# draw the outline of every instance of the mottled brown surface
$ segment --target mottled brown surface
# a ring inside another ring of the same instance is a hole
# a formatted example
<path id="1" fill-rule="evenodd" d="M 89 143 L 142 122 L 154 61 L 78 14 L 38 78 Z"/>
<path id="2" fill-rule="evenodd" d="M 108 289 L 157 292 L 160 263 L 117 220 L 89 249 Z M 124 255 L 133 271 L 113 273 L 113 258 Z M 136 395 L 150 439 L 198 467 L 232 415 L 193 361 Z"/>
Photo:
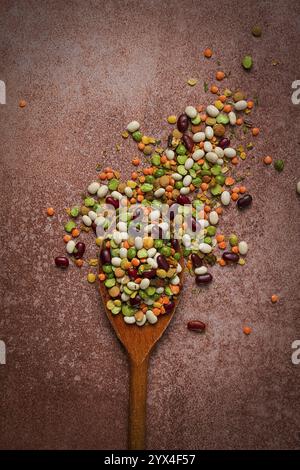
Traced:
<path id="1" fill-rule="evenodd" d="M 253 208 L 240 215 L 232 207 L 222 221 L 223 227 L 236 232 L 249 242 L 250 249 L 246 266 L 213 270 L 215 279 L 208 289 L 195 290 L 192 280 L 187 281 L 179 308 L 169 329 L 153 354 L 150 363 L 148 406 L 148 448 L 227 448 L 300 448 L 299 386 L 300 366 L 291 365 L 291 342 L 300 338 L 299 301 L 299 199 L 294 191 L 299 176 L 300 106 L 291 105 L 291 81 L 300 78 L 299 49 L 300 6 L 298 1 L 126 1 L 1 1 L 0 8 L 0 78 L 7 84 L 7 105 L 1 105 L 1 232 L 2 246 L 0 338 L 7 344 L 7 366 L 0 366 L 1 394 L 1 422 L 0 447 L 12 449 L 47 448 L 125 448 L 127 439 L 128 371 L 126 357 L 108 322 L 95 287 L 85 281 L 86 270 L 71 269 L 63 273 L 53 266 L 53 257 L 65 250 L 61 238 L 65 207 L 77 202 L 83 189 L 95 176 L 96 163 L 110 164 L 130 174 L 129 162 L 136 151 L 133 143 L 123 143 L 121 152 L 116 152 L 115 143 L 121 143 L 120 132 L 129 120 L 138 118 L 147 134 L 157 134 L 170 113 L 178 113 L 187 105 L 209 99 L 203 90 L 203 80 L 211 83 L 218 66 L 231 74 L 223 86 L 239 87 L 260 98 L 256 119 L 262 130 L 251 158 L 240 166 L 245 169 L 251 163 L 251 175 L 246 183 L 254 198 Z M 285 158 L 285 172 L 279 174 L 261 164 L 261 157 L 267 154 Z M 186 331 L 186 322 L 194 317 L 208 323 L 206 334 L 199 336 Z M 240 59 L 246 53 L 251 53 L 256 64 L 249 75 L 240 68 Z M 202 59 L 202 49 L 211 44 L 216 56 L 210 61 Z M 254 23 L 263 25 L 262 39 L 252 38 L 250 31 Z M 57 209 L 53 220 L 45 218 L 45 208 L 50 205 Z M 253 334 L 246 338 L 242 331 L 244 324 L 252 325 Z M 193 88 L 186 86 L 186 79 L 199 78 L 199 84 Z M 274 306 L 269 302 L 272 293 L 280 295 L 280 302 Z M 29 103 L 24 110 L 18 107 L 20 97 Z M 277 59 L 280 65 L 272 66 L 272 59 Z"/>

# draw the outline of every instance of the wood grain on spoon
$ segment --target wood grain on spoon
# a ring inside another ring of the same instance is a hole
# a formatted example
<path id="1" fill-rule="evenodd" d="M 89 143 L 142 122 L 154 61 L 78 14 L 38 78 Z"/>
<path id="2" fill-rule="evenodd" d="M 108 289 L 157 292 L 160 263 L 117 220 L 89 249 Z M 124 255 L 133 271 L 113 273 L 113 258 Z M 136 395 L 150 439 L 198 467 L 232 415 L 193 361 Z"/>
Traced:
<path id="1" fill-rule="evenodd" d="M 147 323 L 143 326 L 139 326 L 135 324 L 130 325 L 124 322 L 122 313 L 115 315 L 106 307 L 107 302 L 111 299 L 107 290 L 103 282 L 100 282 L 100 292 L 107 316 L 117 336 L 127 351 L 130 361 L 130 399 L 129 422 L 129 449 L 145 449 L 145 429 L 148 363 L 149 355 L 153 347 L 163 334 L 170 322 L 173 316 L 179 301 L 180 293 L 175 301 L 175 307 L 171 312 L 159 315 L 157 323 L 153 325 Z M 182 267 L 182 271 L 178 275 L 180 279 L 181 289 L 184 270 L 184 261 L 182 255 L 179 262 Z M 99 256 L 99 266 L 101 272 L 102 270 L 102 264 Z"/>

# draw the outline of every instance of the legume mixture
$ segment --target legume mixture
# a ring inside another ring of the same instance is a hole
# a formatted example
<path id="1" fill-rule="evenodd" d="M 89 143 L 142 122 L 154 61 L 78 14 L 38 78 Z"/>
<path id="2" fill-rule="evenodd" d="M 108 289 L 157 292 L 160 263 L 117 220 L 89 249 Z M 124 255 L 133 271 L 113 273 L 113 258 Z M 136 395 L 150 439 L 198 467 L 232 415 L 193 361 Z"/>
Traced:
<path id="1" fill-rule="evenodd" d="M 235 234 L 224 235 L 218 228 L 220 219 L 227 206 L 235 205 L 238 212 L 244 212 L 252 203 L 252 197 L 244 183 L 243 162 L 254 147 L 251 138 L 259 135 L 259 130 L 249 118 L 255 107 L 255 102 L 239 90 L 232 90 L 212 84 L 209 90 L 215 97 L 208 105 L 199 104 L 187 106 L 179 116 L 171 114 L 165 118 L 170 133 L 164 146 L 154 137 L 145 135 L 139 122 L 133 119 L 122 133 L 123 140 L 130 138 L 135 141 L 140 156 L 131 160 L 135 169 L 127 182 L 122 181 L 120 173 L 109 167 L 100 171 L 94 181 L 89 184 L 82 204 L 68 209 L 69 218 L 64 227 L 66 233 L 63 239 L 66 245 L 66 256 L 57 256 L 54 263 L 61 268 L 68 268 L 70 259 L 79 267 L 85 264 L 85 243 L 77 240 L 82 231 L 96 233 L 100 227 L 107 230 L 109 222 L 103 208 L 105 202 L 116 209 L 117 223 L 110 239 L 96 236 L 96 244 L 100 250 L 99 259 L 90 260 L 88 264 L 96 269 L 87 274 L 87 281 L 92 284 L 98 279 L 106 288 L 110 299 L 106 305 L 112 315 L 123 315 L 124 322 L 129 325 L 154 325 L 160 317 L 172 311 L 181 289 L 182 258 L 186 260 L 186 268 L 195 278 L 195 283 L 202 288 L 213 281 L 212 268 L 217 262 L 221 267 L 233 264 L 245 265 L 249 245 Z M 131 237 L 127 230 L 143 210 L 150 222 L 141 236 Z M 203 233 L 200 243 L 188 233 L 184 216 L 188 206 L 192 206 L 189 222 L 194 229 L 200 225 Z M 166 223 L 161 212 L 163 203 L 171 209 L 177 204 L 179 209 Z M 190 321 L 186 327 L 194 331 L 204 331 L 205 323 L 198 321 Z M 252 57 L 246 55 L 241 63 L 248 71 L 252 66 Z M 226 75 L 222 70 L 217 70 L 215 78 L 221 84 Z M 240 135 L 252 135 L 245 145 L 239 144 Z M 277 171 L 283 171 L 284 162 L 277 159 L 274 166 Z M 213 51 L 207 47 L 203 54 L 206 59 L 212 58 Z M 262 159 L 265 165 L 270 165 L 273 160 L 269 155 Z M 256 26 L 251 32 L 257 37 L 262 33 Z M 173 226 L 173 236 L 164 240 L 163 235 L 170 232 Z M 52 217 L 55 209 L 47 208 L 47 215 Z M 181 239 L 174 238 L 174 224 Z M 252 328 L 244 327 L 244 334 L 250 334 Z M 138 169 L 142 161 L 147 163 L 146 167 Z M 279 299 L 274 295 L 271 302 L 275 302 Z M 300 193 L 299 182 L 296 191 Z M 188 85 L 196 85 L 193 80 Z M 239 164 L 243 170 L 238 171 Z M 100 272 L 95 271 L 100 266 Z"/>

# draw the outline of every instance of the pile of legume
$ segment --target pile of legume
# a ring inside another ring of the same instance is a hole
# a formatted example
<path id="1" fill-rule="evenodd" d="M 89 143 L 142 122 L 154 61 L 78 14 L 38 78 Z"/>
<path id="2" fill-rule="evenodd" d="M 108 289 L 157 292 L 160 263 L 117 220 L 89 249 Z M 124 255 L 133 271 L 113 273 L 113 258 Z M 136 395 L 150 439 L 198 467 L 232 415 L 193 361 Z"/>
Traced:
<path id="1" fill-rule="evenodd" d="M 70 257 L 79 268 L 84 264 L 85 244 L 76 240 L 81 231 L 99 233 L 99 229 L 107 230 L 110 224 L 104 204 L 108 204 L 116 210 L 116 225 L 110 239 L 105 235 L 96 237 L 96 243 L 100 250 L 100 267 L 99 280 L 106 288 L 110 298 L 106 306 L 113 315 L 122 314 L 126 323 L 142 326 L 146 323 L 155 324 L 159 316 L 172 311 L 181 288 L 180 275 L 182 268 L 180 261 L 182 254 L 187 261 L 187 268 L 195 277 L 196 284 L 200 286 L 210 283 L 213 277 L 208 269 L 216 263 L 222 266 L 237 263 L 243 266 L 248 249 L 247 243 L 233 234 L 228 237 L 218 231 L 219 220 L 227 206 L 234 203 L 241 212 L 251 205 L 252 197 L 241 183 L 244 175 L 238 174 L 237 167 L 246 157 L 246 152 L 254 147 L 251 141 L 245 146 L 232 144 L 232 138 L 237 139 L 236 128 L 245 136 L 250 129 L 253 137 L 260 131 L 247 119 L 254 106 L 253 100 L 247 100 L 242 92 L 226 89 L 222 92 L 214 84 L 210 91 L 218 96 L 209 106 L 187 106 L 180 116 L 170 115 L 167 119 L 167 125 L 175 126 L 169 133 L 166 146 L 160 146 L 155 138 L 144 135 L 137 121 L 131 121 L 121 136 L 125 139 L 131 136 L 149 165 L 138 171 L 142 159 L 136 158 L 131 162 L 136 168 L 127 182 L 122 181 L 118 172 L 109 167 L 100 172 L 97 180 L 89 185 L 83 203 L 68 210 L 69 220 L 65 226 L 65 239 L 67 256 L 55 257 L 57 267 L 68 268 Z M 150 222 L 143 227 L 140 236 L 131 237 L 128 231 L 138 215 L 139 210 L 144 211 Z M 169 221 L 165 221 L 161 210 L 165 204 L 171 210 L 177 207 Z M 201 229 L 200 239 L 187 231 L 189 223 L 194 230 Z M 191 324 L 188 328 L 203 330 L 203 324 Z M 92 284 L 96 279 L 96 274 L 89 272 L 88 281 Z M 219 71 L 215 76 L 220 82 L 226 75 Z M 210 57 L 212 52 L 206 49 L 205 56 Z M 167 239 L 163 238 L 166 233 L 173 234 Z M 98 266 L 95 259 L 89 266 Z M 52 208 L 48 215 L 55 213 Z"/>

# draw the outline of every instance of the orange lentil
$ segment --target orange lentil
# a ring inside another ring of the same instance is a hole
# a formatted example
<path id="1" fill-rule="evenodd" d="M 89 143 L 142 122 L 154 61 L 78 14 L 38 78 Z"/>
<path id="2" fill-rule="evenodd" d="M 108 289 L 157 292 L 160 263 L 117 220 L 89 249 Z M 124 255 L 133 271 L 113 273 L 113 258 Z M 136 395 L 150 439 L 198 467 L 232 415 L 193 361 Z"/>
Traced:
<path id="1" fill-rule="evenodd" d="M 138 195 L 137 197 L 137 201 L 140 202 L 142 202 L 144 200 L 144 196 L 142 195 Z"/>
<path id="2" fill-rule="evenodd" d="M 200 115 L 201 121 L 205 121 L 207 119 L 207 115 L 204 113 Z"/>
<path id="3" fill-rule="evenodd" d="M 100 273 L 98 276 L 98 277 L 100 281 L 104 281 L 106 279 L 106 275 L 104 273 Z"/>
<path id="4" fill-rule="evenodd" d="M 220 94 L 219 99 L 222 103 L 226 102 L 227 98 L 225 95 L 221 95 Z M 224 111 L 225 106 L 223 109 Z"/>
<path id="5" fill-rule="evenodd" d="M 167 162 L 168 160 L 166 156 L 164 155 L 160 158 L 160 162 L 163 164 Z"/>
<path id="6" fill-rule="evenodd" d="M 259 134 L 260 130 L 259 128 L 255 127 L 251 130 L 253 136 L 257 136 Z"/>
<path id="7" fill-rule="evenodd" d="M 72 235 L 72 237 L 77 238 L 80 234 L 80 230 L 78 228 L 74 228 L 71 233 Z"/>
<path id="8" fill-rule="evenodd" d="M 139 142 L 138 145 L 138 149 L 142 151 L 144 150 L 145 146 L 146 145 L 142 142 Z"/>
<path id="9" fill-rule="evenodd" d="M 238 187 L 234 187 L 232 190 L 233 193 L 239 193 L 240 192 L 240 188 Z"/>
<path id="10" fill-rule="evenodd" d="M 196 107 L 196 108 L 199 114 L 200 113 L 203 111 L 204 107 L 203 105 L 199 105 L 197 106 Z"/>
<path id="11" fill-rule="evenodd" d="M 135 204 L 136 203 L 136 199 L 135 198 L 131 198 L 130 201 L 131 204 Z"/>
<path id="12" fill-rule="evenodd" d="M 139 178 L 139 181 L 142 183 L 146 182 L 145 181 L 145 176 L 141 175 Z M 139 194 L 139 191 L 138 192 Z"/>
<path id="13" fill-rule="evenodd" d="M 130 246 L 127 240 L 125 240 L 122 245 L 124 248 L 129 249 Z"/>
<path id="14" fill-rule="evenodd" d="M 218 207 L 217 209 L 216 207 L 216 211 L 218 215 L 221 215 L 223 212 L 223 208 L 222 207 Z"/>
<path id="15" fill-rule="evenodd" d="M 211 210 L 210 206 L 206 205 L 205 204 L 204 211 L 207 213 L 209 213 Z"/>
<path id="16" fill-rule="evenodd" d="M 231 250 L 233 253 L 238 254 L 239 253 L 239 249 L 238 246 L 233 246 Z"/>
<path id="17" fill-rule="evenodd" d="M 137 258 L 133 258 L 131 261 L 132 265 L 136 267 L 140 265 L 140 260 Z"/>
<path id="18" fill-rule="evenodd" d="M 168 192 L 171 192 L 173 190 L 173 186 L 172 185 L 168 185 L 166 188 L 167 193 Z"/>
<path id="19" fill-rule="evenodd" d="M 131 176 L 132 179 L 135 180 L 138 178 L 138 174 L 135 172 L 133 172 Z"/>
<path id="20" fill-rule="evenodd" d="M 109 180 L 114 178 L 114 176 L 113 172 L 108 172 L 107 175 L 107 179 L 109 179 Z"/>
<path id="21" fill-rule="evenodd" d="M 219 243 L 223 241 L 224 241 L 225 238 L 224 235 L 220 234 L 219 233 L 216 237 L 216 241 Z"/>
<path id="22" fill-rule="evenodd" d="M 234 201 L 236 201 L 239 197 L 237 193 L 232 193 L 231 195 L 231 199 Z"/>
<path id="23" fill-rule="evenodd" d="M 78 259 L 76 260 L 75 261 L 75 265 L 78 267 L 82 267 L 84 263 L 82 259 Z"/>
<path id="24" fill-rule="evenodd" d="M 227 242 L 223 241 L 219 243 L 218 246 L 220 249 L 224 250 L 226 247 L 226 243 Z"/>
<path id="25" fill-rule="evenodd" d="M 223 112 L 228 113 L 232 111 L 232 106 L 228 104 L 224 106 L 223 111 Z"/>
<path id="26" fill-rule="evenodd" d="M 232 186 L 235 182 L 235 180 L 231 177 L 227 177 L 225 180 L 225 185 L 228 186 Z"/>
<path id="27" fill-rule="evenodd" d="M 274 293 L 271 297 L 271 302 L 273 303 L 277 303 L 279 299 L 279 296 L 275 294 Z"/>
<path id="28" fill-rule="evenodd" d="M 23 99 L 22 98 L 19 102 L 19 106 L 20 108 L 24 108 L 26 105 L 27 104 L 25 100 Z"/>
<path id="29" fill-rule="evenodd" d="M 250 100 L 247 102 L 247 107 L 248 109 L 252 109 L 254 106 L 254 102 Z"/>
<path id="30" fill-rule="evenodd" d="M 236 124 L 240 126 L 241 125 L 243 124 L 243 119 L 242 118 L 238 118 L 236 121 Z"/>
<path id="31" fill-rule="evenodd" d="M 202 191 L 206 191 L 208 188 L 208 184 L 206 183 L 201 183 L 200 188 L 201 186 Z"/>
<path id="32" fill-rule="evenodd" d="M 216 85 L 212 85 L 210 89 L 211 93 L 216 94 L 218 93 L 219 89 Z"/>
<path id="33" fill-rule="evenodd" d="M 52 207 L 48 207 L 46 213 L 47 211 L 47 215 L 49 216 L 53 216 L 54 214 L 54 209 Z"/>
<path id="34" fill-rule="evenodd" d="M 169 285 L 170 288 L 173 294 L 175 294 L 175 295 L 179 293 L 180 289 L 178 285 Z"/>
<path id="35" fill-rule="evenodd" d="M 103 180 L 106 180 L 106 173 L 102 172 L 101 174 L 100 172 L 99 179 Z"/>
<path id="36" fill-rule="evenodd" d="M 239 161 L 237 157 L 235 157 L 231 159 L 231 163 L 234 165 L 236 165 L 240 162 Z"/>
<path id="37" fill-rule="evenodd" d="M 213 49 L 207 48 L 204 50 L 204 57 L 209 58 L 211 58 L 213 53 L 212 50 Z"/>
<path id="38" fill-rule="evenodd" d="M 252 330 L 252 328 L 247 326 L 246 325 L 243 329 L 243 333 L 246 335 L 247 335 L 251 334 Z"/>
<path id="39" fill-rule="evenodd" d="M 136 158 L 132 160 L 132 164 L 135 166 L 139 166 L 141 162 L 138 158 Z"/>
<path id="40" fill-rule="evenodd" d="M 239 191 L 242 195 L 243 194 L 246 192 L 246 187 L 245 186 L 241 186 L 239 189 Z"/>
<path id="41" fill-rule="evenodd" d="M 225 73 L 222 71 L 217 71 L 216 74 L 216 79 L 220 81 L 224 79 L 225 77 Z"/>
<path id="42" fill-rule="evenodd" d="M 153 308 L 152 311 L 156 316 L 159 316 L 161 312 L 159 308 Z"/>
<path id="43" fill-rule="evenodd" d="M 218 262 L 219 265 L 223 267 L 227 264 L 226 263 L 223 259 L 219 259 Z"/>
<path id="44" fill-rule="evenodd" d="M 266 165 L 270 165 L 272 162 L 273 161 L 271 156 L 268 156 L 264 157 L 263 161 Z"/>
<path id="45" fill-rule="evenodd" d="M 69 235 L 64 235 L 63 240 L 66 244 L 67 243 L 73 238 Z"/>

